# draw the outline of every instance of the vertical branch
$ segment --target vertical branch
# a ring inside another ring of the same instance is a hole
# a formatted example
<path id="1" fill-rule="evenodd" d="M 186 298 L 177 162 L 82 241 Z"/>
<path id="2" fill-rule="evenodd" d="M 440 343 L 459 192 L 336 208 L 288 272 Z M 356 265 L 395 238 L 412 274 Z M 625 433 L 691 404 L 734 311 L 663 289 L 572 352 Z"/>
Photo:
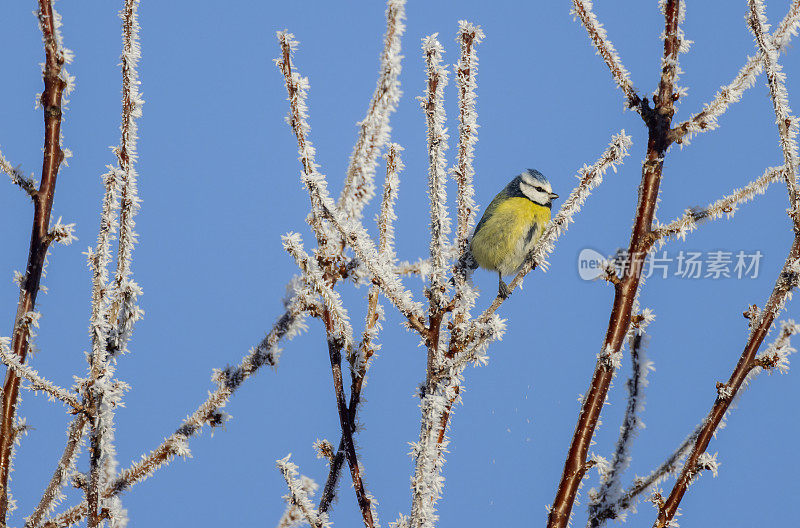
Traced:
<path id="1" fill-rule="evenodd" d="M 134 324 L 143 314 L 135 302 L 141 293 L 139 286 L 131 279 L 131 260 L 136 238 L 134 217 L 139 208 L 135 163 L 137 159 L 137 121 L 144 101 L 140 97 L 137 67 L 141 54 L 139 39 L 138 6 L 140 0 L 126 0 L 121 12 L 123 48 L 121 58 L 122 88 L 121 137 L 119 146 L 115 150 L 118 166 L 104 176 L 106 188 L 103 203 L 97 249 L 90 257 L 93 275 L 91 326 L 92 330 L 92 354 L 90 358 L 90 378 L 84 391 L 90 410 L 90 468 L 86 492 L 88 508 L 88 528 L 100 525 L 102 509 L 113 519 L 119 520 L 124 514 L 116 497 L 106 500 L 101 500 L 101 492 L 116 473 L 115 448 L 113 444 L 114 426 L 114 410 L 121 401 L 123 385 L 113 381 L 115 356 L 126 351 Z M 110 260 L 110 238 L 117 227 L 119 231 L 115 275 L 112 283 L 108 285 L 108 267 Z M 119 209 L 119 220 L 115 215 Z"/>
<path id="2" fill-rule="evenodd" d="M 459 341 L 463 333 L 463 326 L 475 301 L 476 296 L 468 283 L 466 275 L 466 257 L 468 246 L 467 241 L 476 216 L 476 206 L 474 200 L 474 170 L 473 165 L 474 151 L 477 140 L 477 114 L 475 110 L 475 95 L 478 58 L 474 47 L 485 38 L 481 28 L 462 20 L 459 24 L 457 40 L 460 45 L 460 60 L 455 68 L 459 99 L 459 139 L 456 165 L 452 172 L 457 184 L 457 222 L 455 244 L 455 249 L 458 260 L 453 275 L 455 289 L 454 310 L 451 341 Z M 452 346 L 447 351 L 451 357 Z"/>
<path id="3" fill-rule="evenodd" d="M 571 442 L 561 479 L 548 519 L 548 528 L 563 528 L 568 525 L 573 505 L 585 471 L 586 459 L 593 435 L 613 377 L 624 338 L 629 329 L 634 299 L 638 289 L 645 256 L 654 239 L 652 228 L 662 174 L 664 156 L 670 142 L 669 135 L 671 121 L 674 114 L 674 84 L 678 69 L 680 0 L 667 0 L 664 9 L 665 18 L 664 47 L 661 76 L 657 93 L 654 98 L 655 108 L 641 108 L 642 116 L 648 128 L 648 143 L 639 192 L 635 219 L 628 253 L 631 257 L 631 264 L 625 275 L 615 285 L 615 295 L 605 340 L 589 388 L 584 399 L 573 438 Z"/>
<path id="4" fill-rule="evenodd" d="M 58 171 L 64 157 L 61 145 L 62 96 L 67 87 L 68 77 L 63 67 L 69 57 L 68 51 L 62 48 L 60 35 L 58 31 L 58 16 L 54 11 L 51 0 L 39 0 L 38 18 L 44 41 L 45 58 L 43 74 L 44 88 L 41 99 L 44 116 L 44 152 L 40 187 L 33 198 L 34 214 L 26 272 L 22 280 L 12 339 L 12 349 L 21 363 L 25 361 L 29 348 L 30 327 L 25 322 L 34 310 L 50 239 L 48 233 Z M 2 415 L 0 419 L 0 525 L 5 525 L 9 507 L 8 486 L 13 444 L 13 429 L 20 379 L 12 369 L 8 369 L 4 380 L 2 400 Z"/>
<path id="5" fill-rule="evenodd" d="M 429 185 L 431 232 L 430 250 L 431 260 L 430 287 L 427 292 L 429 299 L 429 327 L 426 338 L 427 353 L 426 380 L 420 404 L 422 417 L 419 441 L 412 448 L 412 453 L 415 458 L 415 471 L 412 480 L 412 507 L 410 526 L 415 528 L 432 527 L 437 519 L 435 505 L 441 495 L 442 485 L 441 469 L 444 461 L 442 454 L 447 444 L 437 441 L 440 416 L 446 405 L 447 397 L 445 393 L 446 383 L 438 383 L 433 377 L 441 362 L 441 327 L 445 315 L 444 298 L 446 287 L 447 264 L 445 254 L 446 237 L 449 231 L 449 220 L 446 209 L 445 172 L 444 152 L 447 147 L 443 101 L 443 93 L 447 80 L 447 70 L 441 63 L 442 47 L 435 34 L 423 39 L 423 56 L 426 62 L 427 83 L 425 96 L 420 99 L 426 117 L 429 160 Z"/>
<path id="6" fill-rule="evenodd" d="M 425 113 L 427 128 L 427 143 L 429 159 L 429 179 L 428 192 L 430 200 L 430 229 L 431 233 L 430 250 L 432 268 L 429 293 L 432 314 L 441 310 L 446 281 L 446 266 L 445 247 L 450 229 L 450 222 L 447 213 L 446 177 L 446 160 L 444 155 L 447 148 L 448 135 L 445 124 L 446 119 L 443 105 L 444 89 L 448 81 L 448 70 L 441 64 L 443 48 L 437 39 L 438 33 L 423 39 L 423 54 L 426 64 L 427 79 L 425 96 L 419 99 Z"/>

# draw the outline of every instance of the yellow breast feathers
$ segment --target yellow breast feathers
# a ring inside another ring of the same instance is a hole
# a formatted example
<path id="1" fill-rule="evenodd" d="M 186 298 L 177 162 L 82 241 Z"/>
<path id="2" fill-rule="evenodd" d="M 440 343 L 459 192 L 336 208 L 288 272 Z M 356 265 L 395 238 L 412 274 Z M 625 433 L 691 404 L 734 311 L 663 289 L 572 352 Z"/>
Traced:
<path id="1" fill-rule="evenodd" d="M 475 233 L 471 245 L 471 250 L 476 261 L 482 268 L 499 271 L 502 275 L 511 275 L 517 271 L 527 254 L 540 237 L 544 226 L 550 220 L 551 212 L 549 208 L 534 203 L 524 197 L 513 197 L 493 201 L 487 209 L 486 215 L 490 215 Z"/>

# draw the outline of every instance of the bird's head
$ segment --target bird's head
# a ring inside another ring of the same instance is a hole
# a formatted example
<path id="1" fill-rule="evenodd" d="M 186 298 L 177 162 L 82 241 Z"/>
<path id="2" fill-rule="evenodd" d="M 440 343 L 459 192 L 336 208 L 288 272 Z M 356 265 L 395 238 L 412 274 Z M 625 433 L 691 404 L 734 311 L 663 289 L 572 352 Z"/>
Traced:
<path id="1" fill-rule="evenodd" d="M 558 194 L 554 193 L 550 183 L 544 175 L 535 169 L 526 169 L 509 184 L 514 187 L 513 191 L 537 204 L 547 207 L 552 207 L 552 200 L 558 199 Z"/>

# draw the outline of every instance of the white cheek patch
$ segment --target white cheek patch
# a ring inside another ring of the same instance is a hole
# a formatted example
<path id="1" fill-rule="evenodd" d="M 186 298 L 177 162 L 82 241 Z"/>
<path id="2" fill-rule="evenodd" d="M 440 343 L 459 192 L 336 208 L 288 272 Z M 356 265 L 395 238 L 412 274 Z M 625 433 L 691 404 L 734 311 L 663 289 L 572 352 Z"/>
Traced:
<path id="1" fill-rule="evenodd" d="M 549 194 L 538 191 L 532 186 L 528 184 L 524 182 L 520 182 L 520 189 L 523 194 L 529 199 L 534 202 L 540 204 L 545 204 L 549 202 Z"/>

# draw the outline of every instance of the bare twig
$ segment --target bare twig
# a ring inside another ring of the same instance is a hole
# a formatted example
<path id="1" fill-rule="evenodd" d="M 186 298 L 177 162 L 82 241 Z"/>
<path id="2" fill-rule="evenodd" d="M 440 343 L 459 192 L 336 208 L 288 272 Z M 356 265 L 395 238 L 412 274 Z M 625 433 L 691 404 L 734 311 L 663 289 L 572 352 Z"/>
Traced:
<path id="1" fill-rule="evenodd" d="M 51 0 L 39 0 L 38 18 L 44 41 L 45 58 L 43 74 L 44 88 L 41 99 L 44 115 L 44 154 L 40 187 L 34 198 L 34 216 L 26 272 L 21 287 L 12 340 L 12 351 L 24 364 L 29 348 L 29 326 L 22 323 L 23 318 L 34 309 L 49 243 L 48 234 L 57 176 L 64 154 L 60 146 L 62 107 L 62 96 L 68 85 L 63 67 L 69 54 L 62 48 L 54 11 Z M 15 370 L 8 368 L 3 386 L 2 413 L 0 420 L 0 525 L 5 525 L 9 506 L 7 489 L 11 467 L 12 433 L 20 380 Z"/>

